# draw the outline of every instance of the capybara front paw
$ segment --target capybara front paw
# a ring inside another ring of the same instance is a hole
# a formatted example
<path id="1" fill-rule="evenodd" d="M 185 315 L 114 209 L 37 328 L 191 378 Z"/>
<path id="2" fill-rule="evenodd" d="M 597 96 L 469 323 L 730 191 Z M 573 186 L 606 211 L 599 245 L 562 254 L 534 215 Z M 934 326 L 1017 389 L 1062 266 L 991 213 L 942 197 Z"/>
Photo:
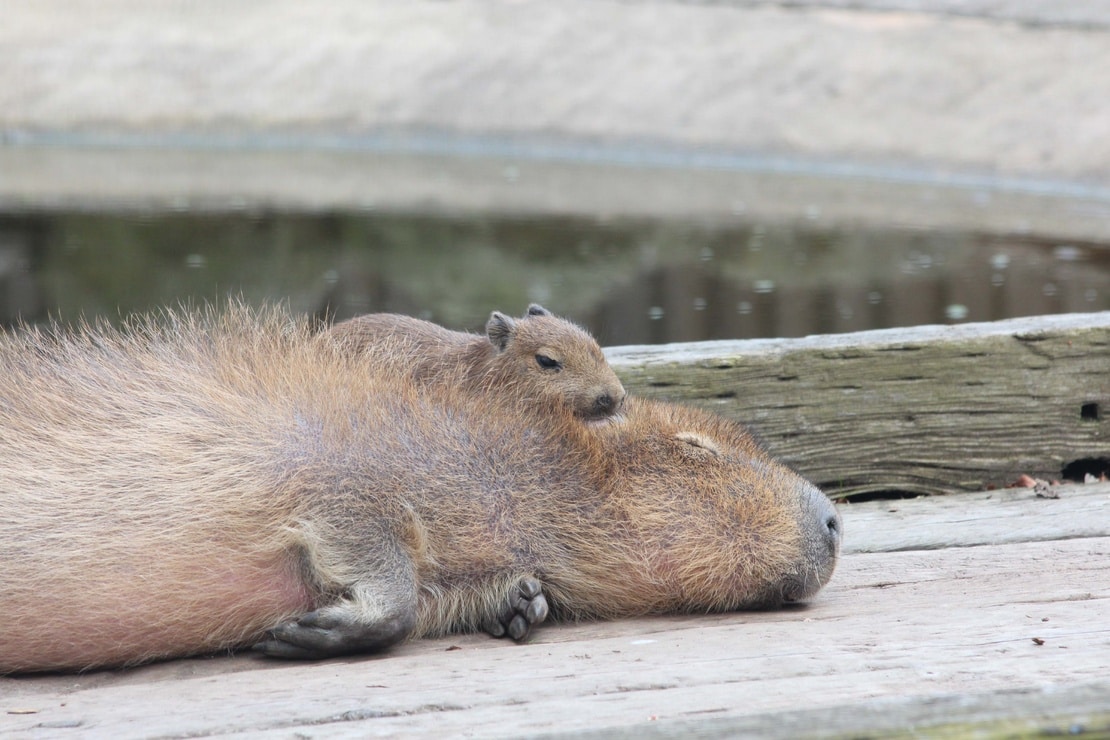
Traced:
<path id="1" fill-rule="evenodd" d="M 513 639 L 519 641 L 527 637 L 532 627 L 541 623 L 546 619 L 549 609 L 546 598 L 543 594 L 541 583 L 533 578 L 523 578 L 512 588 L 500 613 L 486 625 L 486 629 L 492 636 L 499 637 L 507 635 Z"/>
<path id="2" fill-rule="evenodd" d="M 312 660 L 382 649 L 401 640 L 412 628 L 412 618 L 394 617 L 367 623 L 353 619 L 342 610 L 334 609 L 322 609 L 306 613 L 298 618 L 279 625 L 268 632 L 264 640 L 254 645 L 253 649 L 271 657 Z"/>

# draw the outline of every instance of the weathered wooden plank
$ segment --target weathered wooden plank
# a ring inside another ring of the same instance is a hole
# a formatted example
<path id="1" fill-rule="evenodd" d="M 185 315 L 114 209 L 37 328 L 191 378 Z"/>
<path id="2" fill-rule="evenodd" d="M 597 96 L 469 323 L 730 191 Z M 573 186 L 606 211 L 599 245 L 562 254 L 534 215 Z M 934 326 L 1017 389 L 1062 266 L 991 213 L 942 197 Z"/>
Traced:
<path id="1" fill-rule="evenodd" d="M 781 340 L 718 341 L 660 346 L 611 347 L 606 354 L 631 393 L 706 407 L 754 426 L 772 450 L 835 496 L 887 489 L 929 493 L 975 490 L 1008 482 L 1020 473 L 1058 479 L 1067 463 L 1084 458 L 1110 459 L 1107 420 L 1110 416 L 1110 312 L 1026 318 L 979 324 L 929 326 Z"/>
<path id="2" fill-rule="evenodd" d="M 840 505 L 847 527 L 843 549 L 844 553 L 898 551 L 1110 536 L 1110 483 L 1084 485 L 1080 484 L 1053 487 L 1043 494 L 1060 498 L 1046 498 L 1029 488 L 1020 488 L 907 501 L 879 501 Z"/>
<path id="3" fill-rule="evenodd" d="M 767 737 L 800 738 L 838 737 L 953 738 L 1011 738 L 1063 736 L 1110 737 L 1110 682 L 1096 680 L 1088 684 L 1073 686 L 1044 686 L 965 695 L 943 695 L 923 701 L 918 697 L 888 697 L 824 709 L 777 712 L 752 716 L 702 720 L 577 733 L 554 733 L 548 737 L 654 738 L 658 737 L 707 738 Z"/>
<path id="4" fill-rule="evenodd" d="M 546 628 L 530 645 L 514 646 L 478 636 L 414 642 L 381 657 L 306 665 L 265 662 L 255 657 L 175 662 L 131 671 L 77 676 L 0 679 L 0 735 L 19 738 L 54 737 L 68 726 L 82 733 L 118 737 L 181 737 L 246 733 L 260 737 L 349 737 L 475 734 L 499 737 L 621 728 L 687 733 L 703 724 L 711 734 L 758 716 L 769 735 L 790 735 L 793 725 L 773 719 L 786 713 L 827 710 L 858 730 L 869 716 L 884 715 L 885 726 L 904 726 L 935 702 L 952 702 L 952 696 L 993 693 L 992 706 L 1001 716 L 1028 717 L 1028 693 L 1047 686 L 1074 687 L 1100 679 L 1110 661 L 1110 626 L 1104 618 L 1110 605 L 1110 537 L 922 551 L 847 555 L 828 589 L 808 609 L 634 620 Z M 1084 703 L 1083 712 L 1110 712 L 1110 693 Z M 810 728 L 814 734 L 839 734 L 840 726 Z M 871 708 L 857 715 L 845 708 L 859 705 Z"/>

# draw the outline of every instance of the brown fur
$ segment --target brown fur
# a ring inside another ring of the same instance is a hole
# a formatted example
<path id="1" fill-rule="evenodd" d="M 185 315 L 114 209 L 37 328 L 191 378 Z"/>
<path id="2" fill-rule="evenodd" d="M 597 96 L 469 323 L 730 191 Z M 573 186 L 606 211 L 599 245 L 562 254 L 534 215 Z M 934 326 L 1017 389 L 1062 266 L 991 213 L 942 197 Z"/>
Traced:
<path id="1" fill-rule="evenodd" d="M 369 314 L 342 322 L 330 329 L 336 339 L 359 352 L 372 352 L 378 367 L 399 370 L 424 385 L 450 385 L 485 394 L 492 393 L 531 403 L 544 403 L 555 400 L 565 404 L 583 419 L 602 419 L 618 412 L 626 393 L 596 342 L 585 330 L 533 303 L 524 317 L 515 320 L 495 311 L 490 315 L 485 336 L 449 330 L 430 322 L 398 314 Z"/>
<path id="2" fill-rule="evenodd" d="M 0 593 L 5 622 L 0 632 L 0 673 L 127 664 L 251 645 L 273 628 L 315 610 L 314 617 L 367 627 L 368 639 L 348 650 L 377 649 L 403 638 L 479 628 L 496 613 L 521 577 L 539 578 L 556 617 L 566 619 L 727 610 L 807 598 L 829 580 L 840 544 L 835 508 L 814 487 L 767 456 L 741 426 L 693 409 L 630 398 L 619 421 L 605 425 L 583 425 L 559 404 L 534 411 L 444 388 L 420 387 L 336 346 L 334 339 L 273 310 L 258 314 L 235 306 L 220 314 L 173 314 L 119 331 L 102 327 L 73 334 L 32 331 L 0 336 Z"/>

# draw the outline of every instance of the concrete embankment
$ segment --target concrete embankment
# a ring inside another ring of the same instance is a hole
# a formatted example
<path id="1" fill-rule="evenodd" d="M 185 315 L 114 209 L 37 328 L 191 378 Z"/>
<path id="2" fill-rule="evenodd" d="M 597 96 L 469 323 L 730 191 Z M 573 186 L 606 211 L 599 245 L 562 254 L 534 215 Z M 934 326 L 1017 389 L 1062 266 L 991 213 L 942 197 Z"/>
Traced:
<path id="1" fill-rule="evenodd" d="M 0 209 L 111 208 L 223 209 L 248 207 L 523 212 L 711 218 L 762 217 L 1047 233 L 1093 239 L 1110 238 L 1110 13 L 1098 3 L 1058 5 L 1040 0 L 1009 4 L 872 0 L 843 9 L 815 3 L 691 2 L 388 2 L 158 3 L 41 1 L 8 7 L 0 32 L 0 54 L 9 73 L 0 77 Z"/>

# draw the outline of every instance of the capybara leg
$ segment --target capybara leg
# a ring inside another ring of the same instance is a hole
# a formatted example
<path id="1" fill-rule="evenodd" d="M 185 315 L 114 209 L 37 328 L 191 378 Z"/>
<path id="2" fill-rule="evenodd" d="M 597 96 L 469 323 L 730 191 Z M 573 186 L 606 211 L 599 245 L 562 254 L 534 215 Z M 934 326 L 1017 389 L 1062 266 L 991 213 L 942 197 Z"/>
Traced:
<path id="1" fill-rule="evenodd" d="M 510 590 L 505 603 L 496 618 L 489 621 L 485 629 L 496 638 L 507 635 L 513 639 L 519 641 L 527 637 L 532 627 L 541 623 L 546 619 L 549 611 L 547 600 L 542 591 L 542 584 L 534 578 L 526 577 L 517 582 Z"/>
<path id="2" fill-rule="evenodd" d="M 254 650 L 273 657 L 292 659 L 319 659 L 355 653 L 378 651 L 402 640 L 412 631 L 416 619 L 415 602 L 407 599 L 403 603 L 379 604 L 373 594 L 369 593 L 372 587 L 352 589 L 351 596 L 337 603 L 312 611 L 279 625 L 268 632 L 265 639 L 254 646 Z"/>
<path id="3" fill-rule="evenodd" d="M 390 532 L 370 525 L 362 528 L 331 528 L 324 536 L 310 530 L 306 542 L 306 567 L 315 582 L 332 592 L 342 594 L 332 602 L 272 628 L 254 650 L 270 656 L 293 659 L 319 659 L 347 654 L 378 651 L 403 640 L 416 625 L 417 592 L 413 561 L 401 541 Z M 347 580 L 353 575 L 357 576 L 353 582 Z"/>

